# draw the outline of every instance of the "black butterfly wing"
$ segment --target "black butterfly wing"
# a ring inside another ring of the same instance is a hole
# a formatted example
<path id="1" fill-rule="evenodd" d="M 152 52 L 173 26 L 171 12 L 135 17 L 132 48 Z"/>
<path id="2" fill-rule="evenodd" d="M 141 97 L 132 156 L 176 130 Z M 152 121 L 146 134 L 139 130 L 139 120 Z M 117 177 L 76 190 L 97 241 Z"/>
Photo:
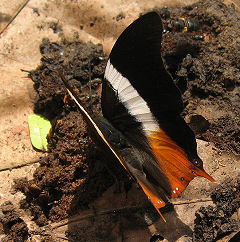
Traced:
<path id="1" fill-rule="evenodd" d="M 115 69 L 130 81 L 131 85 L 137 90 L 139 94 L 148 104 L 155 117 L 161 121 L 163 112 L 178 114 L 183 110 L 183 105 L 180 92 L 173 82 L 171 77 L 165 68 L 162 60 L 161 53 L 162 24 L 160 16 L 155 12 L 151 12 L 141 17 L 128 26 L 118 39 L 115 44 L 111 52 L 109 60 Z M 106 96 L 109 91 L 106 91 L 109 80 L 105 80 L 103 84 L 103 88 L 102 107 L 104 116 L 111 120 L 113 118 L 117 115 L 119 110 L 113 106 L 108 104 L 110 100 Z"/>
<path id="2" fill-rule="evenodd" d="M 185 122 L 179 115 L 183 109 L 183 105 L 180 92 L 173 82 L 172 78 L 165 68 L 162 60 L 161 53 L 162 23 L 159 15 L 155 11 L 142 16 L 125 29 L 116 42 L 111 52 L 107 65 L 103 84 L 102 97 L 102 109 L 104 117 L 108 119 L 114 127 L 121 131 L 123 134 L 138 151 L 141 155 L 138 161 L 138 166 L 141 167 L 141 176 L 133 174 L 135 176 L 145 192 L 152 201 L 155 207 L 159 207 L 158 203 L 161 197 L 161 192 L 158 194 L 158 188 L 165 191 L 167 195 L 177 196 L 183 191 L 188 184 L 195 176 L 200 175 L 205 177 L 213 181 L 212 177 L 205 173 L 202 167 L 202 162 L 197 155 L 195 137 L 192 131 Z M 131 166 L 131 156 L 127 159 L 123 159 L 126 166 Z M 154 185 L 152 189 L 148 185 L 149 182 Z"/>
<path id="3" fill-rule="evenodd" d="M 73 89 L 68 85 L 67 81 L 62 78 L 69 92 L 79 107 L 84 118 L 93 131 L 97 142 L 115 157 L 132 176 L 136 179 L 159 213 L 158 208 L 164 207 L 167 196 L 178 196 L 195 176 L 199 175 L 214 181 L 202 168 L 202 162 L 197 154 L 194 134 L 179 115 L 183 108 L 180 92 L 173 82 L 172 78 L 166 70 L 161 57 L 161 47 L 162 25 L 159 15 L 155 11 L 142 16 L 131 24 L 121 35 L 113 47 L 106 69 L 102 93 L 102 107 L 103 115 L 106 119 L 94 120 L 85 110 Z M 125 146 L 118 145 L 111 137 L 113 133 L 121 139 L 126 139 Z"/>

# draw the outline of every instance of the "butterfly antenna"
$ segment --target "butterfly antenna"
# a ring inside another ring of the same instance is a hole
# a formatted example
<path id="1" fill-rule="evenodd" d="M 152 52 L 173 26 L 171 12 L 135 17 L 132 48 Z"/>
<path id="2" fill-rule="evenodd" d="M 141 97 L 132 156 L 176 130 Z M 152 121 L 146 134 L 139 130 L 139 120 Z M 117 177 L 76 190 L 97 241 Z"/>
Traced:
<path id="1" fill-rule="evenodd" d="M 58 70 L 57 73 L 61 79 L 65 86 L 68 92 L 71 97 L 75 102 L 80 109 L 81 113 L 85 116 L 86 111 L 84 106 L 85 106 L 79 97 L 79 96 L 75 90 L 75 88 L 68 82 L 70 81 L 66 79 L 65 75 L 63 70 Z M 89 111 L 88 114 L 89 116 Z"/>

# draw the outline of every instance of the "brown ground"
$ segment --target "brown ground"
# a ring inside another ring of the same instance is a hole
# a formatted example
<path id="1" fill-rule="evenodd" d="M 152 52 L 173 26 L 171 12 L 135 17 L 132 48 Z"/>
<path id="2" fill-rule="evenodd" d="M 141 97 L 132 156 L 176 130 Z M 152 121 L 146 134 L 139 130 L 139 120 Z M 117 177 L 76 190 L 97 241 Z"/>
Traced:
<path id="1" fill-rule="evenodd" d="M 34 87 L 38 94 L 38 99 L 35 103 L 34 110 L 50 119 L 54 125 L 49 138 L 49 148 L 47 157 L 43 157 L 40 161 L 40 166 L 36 171 L 34 175 L 34 181 L 27 182 L 24 178 L 17 182 L 16 187 L 26 194 L 26 204 L 21 205 L 29 207 L 36 220 L 36 223 L 41 226 L 46 224 L 49 220 L 54 221 L 58 221 L 76 213 L 79 208 L 86 208 L 89 202 L 100 195 L 113 183 L 113 179 L 108 173 L 104 165 L 104 160 L 103 155 L 99 153 L 88 134 L 86 125 L 82 119 L 78 111 L 76 106 L 69 96 L 63 101 L 67 93 L 65 88 L 56 71 L 60 68 L 64 70 L 66 77 L 71 78 L 81 93 L 80 97 L 87 107 L 90 106 L 95 114 L 100 114 L 99 95 L 96 91 L 102 81 L 106 60 L 106 58 L 101 45 L 94 45 L 91 43 L 72 42 L 72 43 L 65 42 L 61 44 L 57 43 L 51 43 L 45 39 L 40 47 L 41 52 L 43 56 L 42 61 L 42 65 L 28 75 L 34 82 Z"/>
<path id="2" fill-rule="evenodd" d="M 240 115 L 240 104 L 239 106 L 240 96 L 239 51 L 240 36 L 237 30 L 239 26 L 238 18 L 239 14 L 234 7 L 228 7 L 219 1 L 212 1 L 207 2 L 203 1 L 186 8 L 179 9 L 175 9 L 170 12 L 170 17 L 175 18 L 180 16 L 198 21 L 201 27 L 198 31 L 183 33 L 176 33 L 171 32 L 164 35 L 163 44 L 164 56 L 170 72 L 176 80 L 177 84 L 184 94 L 183 97 L 186 107 L 184 114 L 192 114 L 197 111 L 199 115 L 199 110 L 217 106 L 219 111 L 218 117 L 214 114 L 210 117 L 206 117 L 203 112 L 202 116 L 209 121 L 210 127 L 199 132 L 197 130 L 197 137 L 214 143 L 220 150 L 230 150 L 239 155 L 240 149 Z M 204 40 L 197 40 L 198 36 L 203 36 Z M 199 116 L 197 120 L 199 123 Z"/>
<path id="3" fill-rule="evenodd" d="M 212 241 L 221 238 L 230 233 L 234 231 L 239 231 L 238 220 L 236 217 L 233 217 L 234 212 L 240 207 L 240 180 L 228 179 L 211 194 L 215 206 L 208 205 L 210 206 L 202 206 L 196 213 L 194 232 L 195 239 L 198 241 Z"/>
<path id="4" fill-rule="evenodd" d="M 17 181 L 14 189 L 21 190 L 27 197 L 21 201 L 21 208 L 31 213 L 35 222 L 40 226 L 45 225 L 51 221 L 56 222 L 78 213 L 83 210 L 89 208 L 89 204 L 102 194 L 109 187 L 115 182 L 113 177 L 104 166 L 104 155 L 95 147 L 90 138 L 86 127 L 75 105 L 68 96 L 64 103 L 66 92 L 55 71 L 62 68 L 67 78 L 72 80 L 79 91 L 82 101 L 96 114 L 100 114 L 99 95 L 98 91 L 103 75 L 106 59 L 101 46 L 76 41 L 70 42 L 64 39 L 61 43 L 53 42 L 44 39 L 40 48 L 42 56 L 41 65 L 35 70 L 30 72 L 29 76 L 33 81 L 37 96 L 34 107 L 34 111 L 42 114 L 49 118 L 54 126 L 52 133 L 49 139 L 49 153 L 40 160 L 40 167 L 35 171 L 33 180 L 22 179 Z M 193 18 L 200 23 L 200 29 L 196 31 L 183 33 L 171 31 L 163 35 L 163 56 L 167 66 L 183 94 L 183 98 L 186 108 L 183 114 L 195 132 L 198 138 L 211 142 L 219 149 L 224 152 L 240 155 L 240 122 L 239 51 L 239 13 L 235 11 L 233 7 L 228 7 L 219 1 L 204 1 L 185 8 L 176 8 L 160 9 L 165 28 L 168 20 L 177 17 Z M 190 230 L 185 228 L 189 237 L 195 236 L 198 241 L 213 241 L 239 229 L 237 222 L 232 216 L 240 206 L 239 183 L 234 178 L 215 189 L 207 192 L 213 197 L 214 205 L 201 208 L 197 211 L 193 236 Z M 116 241 L 117 235 L 123 230 L 132 226 L 137 230 L 146 227 L 146 221 L 141 221 L 144 213 L 130 209 L 117 211 L 106 217 L 96 217 L 92 224 L 85 225 L 79 230 L 70 225 L 65 235 L 70 241 L 94 241 Z M 7 229 L 3 229 L 9 236 L 14 236 L 11 226 L 7 225 Z M 54 31 L 61 31 L 61 27 L 51 26 Z M 170 241 L 175 241 L 181 236 L 176 236 L 172 240 L 166 237 Z M 116 20 L 122 19 L 125 15 L 119 15 Z M 131 218 L 138 217 L 129 222 L 129 213 Z M 199 36 L 204 36 L 204 40 L 199 40 Z M 51 241 L 50 237 L 45 237 L 46 241 Z M 22 238 L 26 237 L 27 229 Z M 19 220 L 19 224 L 25 223 Z M 120 226 L 115 226 L 119 222 Z"/>
<path id="5" fill-rule="evenodd" d="M 11 202 L 6 202 L 1 205 L 2 216 L 1 214 L 0 219 L 3 229 L 4 233 L 7 234 L 3 240 L 0 240 L 4 242 L 11 241 L 24 241 L 27 239 L 28 235 L 28 228 L 26 224 L 20 217 L 19 213 Z"/>

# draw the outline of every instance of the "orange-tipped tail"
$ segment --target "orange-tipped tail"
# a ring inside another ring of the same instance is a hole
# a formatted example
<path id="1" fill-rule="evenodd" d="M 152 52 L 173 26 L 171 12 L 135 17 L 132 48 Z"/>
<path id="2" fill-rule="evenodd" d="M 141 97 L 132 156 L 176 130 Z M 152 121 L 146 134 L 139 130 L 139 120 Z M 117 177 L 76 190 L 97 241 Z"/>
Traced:
<path id="1" fill-rule="evenodd" d="M 165 202 L 158 198 L 156 195 L 140 182 L 138 181 L 139 184 L 146 195 L 152 203 L 161 217 L 162 217 L 163 221 L 166 222 L 166 220 L 162 214 L 159 209 L 165 206 L 166 205 Z"/>
<path id="2" fill-rule="evenodd" d="M 197 175 L 205 178 L 209 180 L 210 181 L 215 183 L 216 182 L 214 178 L 212 178 L 209 174 L 204 171 L 206 170 L 200 169 L 197 171 L 196 172 Z"/>

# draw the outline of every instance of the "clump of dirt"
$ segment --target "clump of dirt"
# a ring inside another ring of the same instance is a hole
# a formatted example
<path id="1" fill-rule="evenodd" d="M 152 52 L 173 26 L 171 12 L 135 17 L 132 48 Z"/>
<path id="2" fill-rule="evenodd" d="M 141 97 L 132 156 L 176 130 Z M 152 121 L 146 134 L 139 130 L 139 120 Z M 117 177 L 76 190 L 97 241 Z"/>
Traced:
<path id="1" fill-rule="evenodd" d="M 106 57 L 100 44 L 96 45 L 90 42 L 84 43 L 78 41 L 74 42 L 63 41 L 63 43 L 51 42 L 47 39 L 43 39 L 40 49 L 42 55 L 41 64 L 36 70 L 30 72 L 29 77 L 34 81 L 34 87 L 38 94 L 38 98 L 34 104 L 34 109 L 35 113 L 39 113 L 51 120 L 60 115 L 64 108 L 64 96 L 67 94 L 66 89 L 59 77 L 58 70 L 63 69 L 67 80 L 71 80 L 80 93 L 82 100 L 87 107 L 91 106 L 91 109 L 97 114 L 100 112 L 99 97 L 97 90 L 103 77 L 104 70 L 106 63 Z"/>
<path id="2" fill-rule="evenodd" d="M 35 102 L 34 111 L 43 115 L 51 120 L 53 127 L 51 134 L 49 136 L 49 147 L 47 155 L 42 157 L 40 161 L 40 167 L 35 171 L 33 180 L 29 181 L 23 179 L 16 181 L 15 189 L 20 190 L 26 195 L 26 199 L 22 201 L 21 207 L 30 210 L 36 223 L 41 226 L 47 224 L 49 220 L 56 221 L 63 219 L 75 213 L 82 208 L 87 208 L 88 203 L 97 197 L 111 185 L 113 184 L 113 179 L 104 166 L 104 155 L 95 147 L 90 138 L 85 124 L 75 104 L 67 94 L 57 72 L 59 69 L 63 70 L 65 76 L 78 90 L 80 98 L 86 107 L 90 107 L 95 116 L 101 114 L 100 105 L 99 90 L 106 62 L 106 57 L 103 52 L 101 45 L 95 45 L 91 43 L 74 42 L 52 43 L 48 40 L 44 39 L 40 48 L 42 54 L 41 65 L 29 74 L 34 83 L 34 87 L 38 94 L 38 100 Z"/>
<path id="3" fill-rule="evenodd" d="M 0 222 L 2 223 L 3 229 L 3 230 L 6 235 L 1 241 L 3 242 L 12 241 L 27 241 L 28 235 L 28 228 L 26 223 L 20 218 L 20 214 L 19 213 L 15 208 L 13 204 L 9 201 L 3 203 L 0 207 L 2 213 L 0 216 Z"/>
<path id="4" fill-rule="evenodd" d="M 54 33 L 61 33 L 62 31 L 62 26 L 60 26 L 58 22 L 50 22 L 49 24 L 49 28 L 51 28 L 52 29 Z"/>
<path id="5" fill-rule="evenodd" d="M 195 225 L 194 230 L 194 234 L 196 241 L 204 241 L 208 242 L 217 240 L 226 235 L 239 230 L 238 221 L 231 217 L 237 210 L 240 206 L 240 180 L 228 180 L 222 185 L 217 188 L 212 194 L 212 198 L 215 205 L 213 206 L 201 207 L 196 213 Z"/>
<path id="6" fill-rule="evenodd" d="M 184 103 L 186 107 L 183 114 L 184 116 L 193 114 L 202 115 L 210 123 L 209 128 L 196 133 L 197 138 L 212 142 L 221 150 L 230 151 L 240 154 L 240 85 L 239 56 L 240 52 L 239 45 L 240 41 L 239 24 L 240 13 L 235 10 L 234 5 L 227 6 L 220 0 L 213 1 L 200 1 L 190 6 L 179 8 L 168 8 L 158 9 L 163 19 L 164 31 L 162 45 L 163 57 L 165 60 L 167 67 L 183 94 Z M 174 29 L 174 21 L 178 18 L 184 18 L 198 23 L 198 28 L 184 32 L 179 32 Z M 218 112 L 217 116 L 215 112 Z"/>

